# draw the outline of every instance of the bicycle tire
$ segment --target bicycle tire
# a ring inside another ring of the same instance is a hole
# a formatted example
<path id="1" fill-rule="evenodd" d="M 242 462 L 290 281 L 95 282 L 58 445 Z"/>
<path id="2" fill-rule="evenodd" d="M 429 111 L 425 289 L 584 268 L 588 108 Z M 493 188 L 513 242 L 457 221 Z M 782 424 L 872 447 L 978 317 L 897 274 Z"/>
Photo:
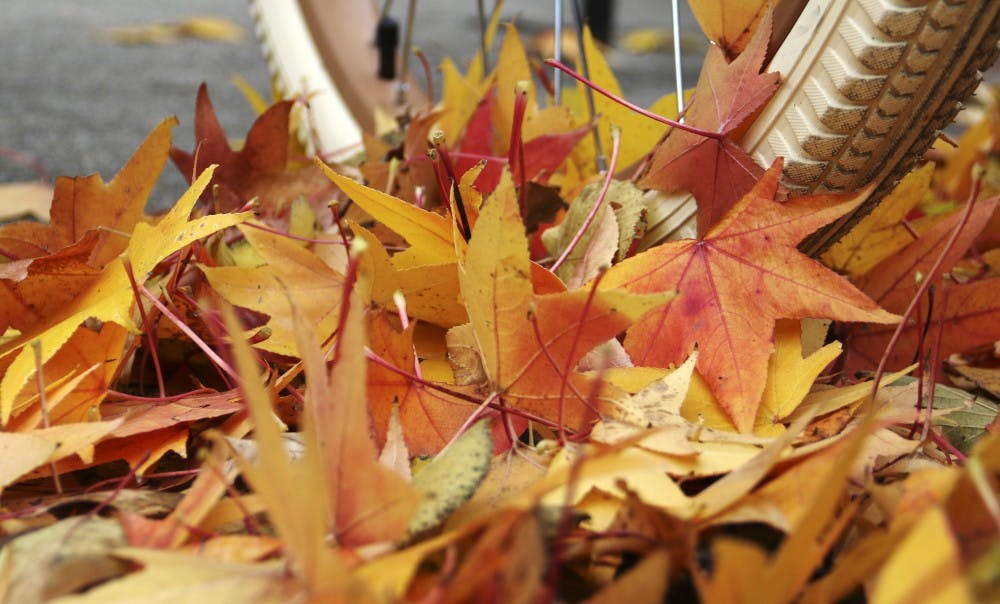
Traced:
<path id="1" fill-rule="evenodd" d="M 816 257 L 872 209 L 921 156 L 953 118 L 997 56 L 1000 33 L 1000 3 L 995 0 L 785 0 L 778 6 L 785 21 L 767 70 L 783 73 L 783 83 L 740 142 L 761 165 L 768 166 L 778 155 L 785 158 L 784 183 L 793 194 L 854 191 L 873 184 L 875 190 L 856 211 L 810 236 L 800 249 Z M 685 196 L 651 211 L 643 248 L 657 243 L 693 226 L 695 206 L 692 196 Z M 314 21 L 304 34 L 326 50 L 316 50 L 319 60 L 300 59 L 301 64 L 322 64 L 337 59 L 329 29 L 323 36 L 321 23 Z M 257 10 L 258 24 L 273 51 L 285 45 L 290 32 L 270 31 L 266 16 Z M 275 3 L 308 15 L 331 4 L 320 0 Z M 336 80 L 338 89 L 364 89 L 344 81 L 342 73 Z M 269 4 L 273 0 L 250 0 L 253 5 Z M 336 74 L 337 67 L 325 64 L 326 72 Z M 270 61 L 279 76 L 283 65 Z M 334 127 L 329 123 L 316 125 L 321 129 Z M 367 115 L 375 102 L 368 100 Z"/>
<path id="2" fill-rule="evenodd" d="M 845 1 L 811 0 L 770 64 L 770 69 L 790 75 L 741 142 L 760 164 L 767 166 L 778 156 L 785 157 L 784 182 L 795 194 L 854 191 L 874 182 L 875 190 L 856 211 L 812 235 L 800 247 L 815 257 L 830 246 L 871 210 L 914 165 L 953 118 L 997 57 L 1000 34 L 1000 3 L 995 0 L 857 0 Z"/>
<path id="3" fill-rule="evenodd" d="M 308 150 L 334 159 L 348 154 L 361 139 L 362 132 L 373 132 L 375 106 L 390 110 L 405 106 L 423 106 L 427 99 L 412 80 L 406 82 L 405 96 L 400 98 L 397 83 L 380 79 L 376 73 L 377 51 L 372 42 L 378 16 L 371 3 L 353 0 L 349 2 L 298 2 L 287 0 L 250 0 L 250 9 L 257 35 L 271 73 L 273 84 L 281 96 L 307 98 L 309 103 L 308 119 L 300 120 L 298 137 Z M 343 28 L 329 27 L 330 21 L 351 24 Z"/>

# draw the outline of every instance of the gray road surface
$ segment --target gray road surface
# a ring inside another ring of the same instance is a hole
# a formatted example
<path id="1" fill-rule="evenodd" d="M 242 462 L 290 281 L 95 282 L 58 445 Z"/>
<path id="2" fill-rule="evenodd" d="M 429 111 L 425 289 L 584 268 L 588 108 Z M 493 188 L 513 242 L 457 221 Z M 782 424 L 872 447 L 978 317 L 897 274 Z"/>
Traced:
<path id="1" fill-rule="evenodd" d="M 126 46 L 110 43 L 100 34 L 110 27 L 179 20 L 199 13 L 222 17 L 253 31 L 245 0 L 83 0 L 4 0 L 0 26 L 0 182 L 32 180 L 38 175 L 10 159 L 10 151 L 37 159 L 51 176 L 88 174 L 97 171 L 109 180 L 151 129 L 166 116 L 177 115 L 182 123 L 174 132 L 175 144 L 189 149 L 193 143 L 191 124 L 195 93 L 200 82 L 207 81 L 220 119 L 231 137 L 241 137 L 255 116 L 228 77 L 238 73 L 263 92 L 268 84 L 267 70 L 252 34 L 241 44 L 188 40 L 161 46 Z M 448 52 L 461 59 L 477 44 L 475 19 L 469 15 L 459 18 L 455 0 L 421 0 L 417 26 L 419 46 L 435 61 Z M 631 99 L 647 104 L 673 87 L 673 67 L 668 53 L 634 55 L 613 50 L 610 58 Z M 616 31 L 623 32 L 637 27 L 666 26 L 670 22 L 666 0 L 630 0 L 619 2 Z M 542 0 L 510 0 L 504 10 L 528 33 L 544 28 L 553 3 Z M 184 188 L 183 180 L 172 166 L 168 166 L 151 200 L 157 207 L 169 206 Z M 692 56 L 684 68 L 692 83 L 701 59 Z M 687 13 L 681 21 L 691 36 L 697 27 Z M 395 2 L 394 12 L 401 12 L 406 2 Z"/>

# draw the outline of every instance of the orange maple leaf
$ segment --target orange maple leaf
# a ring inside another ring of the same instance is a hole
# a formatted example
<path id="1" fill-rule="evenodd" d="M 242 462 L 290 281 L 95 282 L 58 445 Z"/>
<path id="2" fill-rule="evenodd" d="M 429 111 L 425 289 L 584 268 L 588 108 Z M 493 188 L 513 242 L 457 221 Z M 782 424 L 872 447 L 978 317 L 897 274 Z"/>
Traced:
<path id="1" fill-rule="evenodd" d="M 941 327 L 940 338 L 935 344 L 938 358 L 945 359 L 953 353 L 967 351 L 1000 340 L 1000 298 L 996 294 L 1000 285 L 1000 277 L 980 281 L 958 284 L 948 283 L 943 290 L 938 290 L 945 301 L 944 307 L 939 303 L 931 310 L 925 301 L 918 312 L 923 319 L 906 325 L 895 348 L 890 352 L 886 368 L 891 371 L 904 367 L 913 361 L 922 343 L 926 325 L 931 325 L 932 334 Z M 871 370 L 878 365 L 894 332 L 894 328 L 881 326 L 856 326 L 847 338 L 848 355 L 843 368 L 849 373 L 859 369 Z"/>
<path id="2" fill-rule="evenodd" d="M 306 406 L 315 427 L 321 461 L 326 473 L 326 484 L 337 543 L 349 547 L 384 541 L 395 541 L 404 534 L 420 496 L 413 486 L 393 470 L 378 461 L 376 447 L 371 435 L 367 385 L 367 363 L 364 352 L 366 338 L 364 322 L 364 302 L 358 292 L 352 292 L 344 302 L 349 306 L 338 341 L 333 365 L 328 373 L 318 344 L 302 322 L 297 330 L 309 385 L 306 395 Z"/>
<path id="3" fill-rule="evenodd" d="M 859 288 L 889 311 L 903 313 L 924 281 L 929 280 L 937 287 L 940 295 L 932 308 L 924 299 L 916 314 L 921 319 L 906 325 L 896 346 L 889 354 L 887 370 L 897 370 L 913 362 L 921 342 L 926 323 L 944 326 L 940 336 L 938 358 L 945 358 L 952 353 L 965 351 L 1000 339 L 1000 301 L 995 293 L 1000 279 L 995 278 L 965 283 L 956 283 L 943 277 L 966 253 L 987 226 L 997 207 L 1000 196 L 975 203 L 964 227 L 942 262 L 940 270 L 932 274 L 932 268 L 962 217 L 960 211 L 933 226 L 904 249 L 884 260 L 858 281 Z M 847 338 L 848 350 L 844 369 L 849 372 L 860 369 L 871 369 L 877 366 L 895 329 L 878 326 L 852 326 Z"/>
<path id="4" fill-rule="evenodd" d="M 87 260 L 90 266 L 100 269 L 124 250 L 128 243 L 127 235 L 144 217 L 145 204 L 165 164 L 171 141 L 171 130 L 177 123 L 176 118 L 167 118 L 154 129 L 110 182 L 105 183 L 98 173 L 83 177 L 61 177 L 56 180 L 50 211 L 50 221 L 48 225 L 35 222 L 19 222 L 0 227 L 0 255 L 10 260 L 40 257 L 58 251 L 79 241 L 91 230 L 103 229 Z"/>
<path id="5" fill-rule="evenodd" d="M 369 409 L 378 444 L 384 447 L 393 407 L 397 405 L 408 451 L 414 456 L 434 455 L 452 440 L 476 409 L 475 404 L 426 386 L 376 363 L 368 363 L 368 393 Z M 401 332 L 391 325 L 385 314 L 380 313 L 371 318 L 369 330 L 370 348 L 380 357 L 394 366 L 410 372 L 414 371 L 415 352 L 413 346 L 414 322 Z"/>
<path id="6" fill-rule="evenodd" d="M 677 129 L 671 130 L 653 154 L 652 161 L 638 182 L 639 186 L 661 190 L 665 192 L 688 191 L 694 195 L 698 203 L 698 233 L 703 234 L 725 214 L 761 177 L 763 170 L 737 143 L 740 127 L 769 100 L 778 87 L 780 74 L 760 73 L 771 30 L 771 20 L 769 16 L 764 18 L 743 53 L 731 63 L 727 63 L 723 51 L 716 46 L 710 47 L 686 116 L 686 124 L 719 135 L 711 137 Z"/>
<path id="7" fill-rule="evenodd" d="M 128 234 L 145 219 L 144 208 L 150 193 L 166 162 L 171 139 L 171 129 L 178 123 L 174 117 L 160 123 L 133 154 L 126 164 L 110 182 L 105 183 L 99 174 L 73 178 L 61 177 L 56 181 L 51 204 L 49 224 L 25 221 L 0 226 L 0 256 L 8 261 L 0 265 L 0 334 L 10 327 L 24 331 L 67 306 L 96 280 L 102 268 L 121 253 L 129 243 Z"/>
<path id="8" fill-rule="evenodd" d="M 962 218 L 963 211 L 955 212 L 933 226 L 902 250 L 884 260 L 856 281 L 858 287 L 885 308 L 897 312 L 904 311 L 923 281 L 928 279 L 940 283 L 943 273 L 950 271 L 958 261 L 962 259 L 987 226 L 1000 201 L 1000 197 L 993 197 L 975 203 L 965 224 L 943 260 L 940 269 L 935 273 L 931 272 L 942 251 Z"/>
<path id="9" fill-rule="evenodd" d="M 70 304 L 102 274 L 100 269 L 87 263 L 100 237 L 96 231 L 86 233 L 79 241 L 50 254 L 38 257 L 15 260 L 0 264 L 0 331 L 6 331 L 9 326 L 22 331 L 29 329 L 46 317 L 54 315 Z"/>
<path id="10" fill-rule="evenodd" d="M 573 430 L 582 430 L 602 404 L 615 397 L 614 388 L 575 370 L 578 361 L 593 348 L 622 332 L 648 311 L 667 302 L 670 294 L 640 295 L 623 291 L 581 289 L 541 295 L 534 293 L 532 283 L 532 265 L 510 173 L 505 171 L 498 188 L 484 203 L 467 249 L 459 251 L 459 281 L 471 324 L 452 329 L 471 328 L 471 338 L 481 357 L 486 379 L 483 390 L 502 398 L 504 403 Z M 459 248 L 465 243 L 456 238 Z"/>
<path id="11" fill-rule="evenodd" d="M 780 159 L 704 238 L 667 243 L 629 259 L 610 269 L 600 284 L 601 289 L 619 288 L 638 293 L 680 290 L 677 298 L 643 318 L 626 334 L 625 347 L 637 364 L 663 367 L 683 361 L 696 344 L 701 351 L 696 367 L 740 432 L 751 431 L 766 380 L 768 359 L 773 350 L 772 336 L 776 318 L 829 318 L 848 321 L 895 322 L 899 318 L 883 310 L 847 281 L 798 251 L 795 245 L 807 235 L 857 206 L 860 200 L 831 195 L 803 197 L 784 204 L 774 202 L 781 170 Z"/>
<path id="12" fill-rule="evenodd" d="M 60 472 L 67 472 L 124 459 L 140 476 L 171 451 L 182 457 L 187 457 L 191 426 L 196 423 L 233 414 L 245 410 L 244 406 L 233 391 L 196 394 L 173 401 L 141 404 L 103 402 L 101 406 L 102 415 L 108 420 L 120 420 L 121 424 L 111 431 L 97 444 L 92 460 L 70 459 L 59 463 Z"/>

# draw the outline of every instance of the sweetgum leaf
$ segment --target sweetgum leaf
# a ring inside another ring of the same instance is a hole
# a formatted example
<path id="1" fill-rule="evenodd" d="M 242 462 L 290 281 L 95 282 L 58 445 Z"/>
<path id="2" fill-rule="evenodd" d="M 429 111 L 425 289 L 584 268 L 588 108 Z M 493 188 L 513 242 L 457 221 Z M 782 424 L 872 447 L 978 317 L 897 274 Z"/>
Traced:
<path id="1" fill-rule="evenodd" d="M 779 160 L 738 204 L 701 239 L 671 242 L 639 254 L 611 268 L 598 285 L 603 290 L 619 289 L 639 293 L 679 290 L 677 298 L 642 318 L 626 335 L 625 346 L 637 364 L 663 367 L 682 362 L 696 344 L 701 352 L 697 367 L 714 395 L 741 432 L 752 430 L 766 379 L 775 321 L 779 318 L 831 318 L 847 321 L 895 322 L 898 318 L 883 310 L 844 279 L 799 252 L 795 246 L 806 235 L 855 207 L 860 200 L 828 195 L 799 198 L 784 204 L 774 201 L 781 169 Z"/>
<path id="2" fill-rule="evenodd" d="M 202 202 L 221 212 L 234 212 L 255 198 L 257 215 L 273 226 L 286 228 L 291 203 L 301 196 L 309 201 L 321 225 L 329 225 L 331 221 L 326 203 L 333 188 L 314 163 L 294 166 L 295 157 L 289 155 L 290 119 L 294 101 L 280 101 L 259 116 L 247 134 L 242 150 L 233 150 L 214 110 L 206 85 L 202 84 L 198 91 L 195 115 L 195 138 L 199 145 L 190 153 L 175 147 L 170 150 L 170 157 L 189 183 L 211 164 L 218 164 L 211 185 L 202 196 Z"/>
<path id="3" fill-rule="evenodd" d="M 776 91 L 781 77 L 777 74 L 760 74 L 771 28 L 769 16 L 761 25 L 743 53 L 731 63 L 727 63 L 722 51 L 716 46 L 710 47 L 686 117 L 686 124 L 723 135 L 719 138 L 711 138 L 674 128 L 654 151 L 652 161 L 638 182 L 639 186 L 668 192 L 685 191 L 693 193 L 698 203 L 698 233 L 703 234 L 724 216 L 731 206 L 753 187 L 764 171 L 734 140 L 741 127 Z"/>
<path id="4" fill-rule="evenodd" d="M 669 299 L 669 294 L 638 295 L 623 291 L 591 291 L 587 288 L 541 295 L 534 293 L 532 285 L 532 268 L 513 184 L 506 173 L 496 191 L 484 203 L 467 249 L 459 258 L 459 282 L 488 382 L 486 389 L 501 395 L 508 405 L 556 422 L 573 430 L 582 430 L 600 406 L 617 396 L 613 388 L 575 370 L 577 363 L 591 349 L 624 330 L 645 313 Z"/>
<path id="5" fill-rule="evenodd" d="M 1000 299 L 995 295 L 1000 279 L 995 277 L 964 283 L 954 283 L 951 279 L 945 280 L 943 275 L 959 261 L 986 226 L 997 207 L 1000 197 L 977 201 L 967 222 L 946 255 L 938 275 L 930 272 L 961 218 L 958 212 L 938 222 L 904 249 L 886 259 L 857 281 L 859 288 L 889 311 L 900 313 L 905 310 L 922 282 L 929 279 L 936 287 L 938 303 L 929 309 L 926 296 L 915 315 L 924 319 L 910 321 L 904 328 L 899 342 L 889 353 L 887 368 L 893 371 L 914 361 L 926 320 L 932 325 L 944 324 L 939 347 L 940 358 L 1000 339 Z M 848 332 L 845 366 L 846 371 L 869 370 L 877 366 L 895 329 L 883 326 L 856 326 Z"/>

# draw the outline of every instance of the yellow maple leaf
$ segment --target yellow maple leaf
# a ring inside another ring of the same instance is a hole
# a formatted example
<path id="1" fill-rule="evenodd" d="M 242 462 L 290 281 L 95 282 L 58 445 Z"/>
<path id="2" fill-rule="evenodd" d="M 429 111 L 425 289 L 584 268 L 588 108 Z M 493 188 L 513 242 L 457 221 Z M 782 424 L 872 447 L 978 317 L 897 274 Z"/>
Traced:
<path id="1" fill-rule="evenodd" d="M 871 601 L 878 604 L 902 603 L 920 601 L 929 602 L 970 603 L 974 601 L 963 576 L 961 560 L 962 556 L 959 544 L 947 517 L 939 507 L 931 507 L 894 551 L 873 582 Z M 914 581 L 912 577 L 934 577 L 934 581 Z"/>
<path id="2" fill-rule="evenodd" d="M 78 604 L 139 601 L 148 599 L 151 592 L 165 601 L 181 602 L 189 601 L 231 601 L 256 602 L 260 604 L 276 604 L 288 601 L 290 588 L 284 564 L 279 560 L 256 564 L 243 564 L 212 560 L 177 552 L 138 548 L 121 548 L 114 553 L 119 556 L 132 560 L 141 565 L 142 569 L 115 580 L 106 582 L 82 594 L 70 595 L 60 599 L 66 604 Z"/>
<path id="3" fill-rule="evenodd" d="M 800 322 L 795 320 L 778 320 L 774 335 L 775 351 L 769 359 L 767 380 L 754 426 L 754 434 L 763 437 L 776 436 L 784 432 L 783 425 L 796 416 L 792 414 L 806 398 L 817 376 L 842 350 L 839 342 L 829 343 L 804 358 Z M 735 427 L 716 400 L 703 377 L 696 372 L 691 377 L 680 413 L 687 420 L 702 427 L 721 431 L 736 432 Z M 669 369 L 636 367 L 609 371 L 605 378 L 629 392 L 635 392 L 672 373 Z"/>
<path id="4" fill-rule="evenodd" d="M 73 455 L 80 457 L 86 464 L 93 460 L 94 444 L 106 436 L 121 424 L 121 419 L 101 422 L 70 423 L 26 432 L 0 432 L 0 475 L 0 490 L 28 474 L 43 468 L 47 474 L 50 464 Z"/>
<path id="5" fill-rule="evenodd" d="M 107 322 L 96 332 L 82 326 L 78 328 L 63 347 L 44 365 L 43 372 L 46 384 L 46 392 L 49 421 L 53 424 L 91 421 L 99 417 L 97 410 L 118 370 L 125 348 L 128 331 L 116 323 Z M 24 430 L 38 427 L 42 422 L 42 412 L 37 391 L 27 389 L 22 391 L 15 402 L 8 430 Z M 73 388 L 66 388 L 71 383 Z"/>
<path id="6" fill-rule="evenodd" d="M 58 445 L 56 442 L 30 433 L 22 433 L 0 432 L 0 451 L 4 452 L 0 459 L 0 489 L 11 484 L 23 475 L 43 464 L 47 461 Z"/>
<path id="7" fill-rule="evenodd" d="M 516 90 L 521 89 L 527 97 L 526 119 L 537 106 L 536 93 L 530 65 L 526 52 L 516 28 L 513 24 L 507 24 L 501 45 L 496 68 L 496 98 L 494 123 L 508 125 L 514 122 Z M 510 131 L 500 128 L 496 135 L 500 138 L 502 148 L 507 149 L 510 144 Z M 525 132 L 524 140 L 531 138 Z"/>
<path id="8" fill-rule="evenodd" d="M 914 235 L 902 224 L 905 217 L 930 191 L 931 183 L 935 170 L 934 164 L 930 162 L 906 175 L 887 197 L 843 238 L 822 255 L 823 262 L 832 268 L 853 277 L 865 274 L 886 258 L 903 248 L 914 240 Z M 918 234 L 930 226 L 931 221 L 921 220 L 912 226 Z"/>
<path id="9" fill-rule="evenodd" d="M 208 267 L 201 268 L 215 291 L 232 304 L 264 313 L 270 317 L 267 324 L 271 336 L 255 344 L 257 348 L 288 356 L 297 356 L 294 323 L 292 317 L 292 305 L 314 329 L 323 342 L 332 334 L 337 325 L 343 281 L 343 275 L 329 267 L 320 257 L 288 237 L 249 227 L 240 227 L 241 231 L 266 264 L 262 266 Z"/>
<path id="10" fill-rule="evenodd" d="M 330 512 L 315 428 L 308 422 L 303 433 L 306 439 L 301 459 L 291 459 L 284 446 L 280 428 L 273 413 L 272 399 L 258 375 L 259 366 L 249 346 L 241 339 L 235 337 L 232 350 L 236 368 L 241 377 L 241 386 L 254 426 L 254 433 L 258 448 L 254 463 L 242 456 L 236 457 L 244 476 L 266 505 L 270 519 L 279 534 L 285 541 L 290 568 L 305 585 L 315 589 L 330 588 L 347 583 L 347 569 L 326 541 Z M 229 333 L 238 334 L 240 329 L 232 308 L 224 306 L 221 311 Z M 313 355 L 304 353 L 307 363 L 314 362 Z M 302 485 L 313 485 L 317 488 L 304 489 Z"/>
<path id="11" fill-rule="evenodd" d="M 779 320 L 776 324 L 774 335 L 775 351 L 769 359 L 766 383 L 754 425 L 754 434 L 761 436 L 774 436 L 784 431 L 783 423 L 802 402 L 819 373 L 841 352 L 840 342 L 828 344 L 803 359 L 800 322 L 795 320 Z M 702 377 L 696 374 L 693 380 L 681 413 L 691 421 L 703 422 L 706 427 L 722 430 L 735 431 L 735 426 L 722 410 Z"/>
<path id="12" fill-rule="evenodd" d="M 42 363 L 48 361 L 70 338 L 78 326 L 88 319 L 113 322 L 137 332 L 132 318 L 134 295 L 125 265 L 127 259 L 137 282 L 142 284 L 158 263 L 189 244 L 247 219 L 247 214 L 224 214 L 203 217 L 192 221 L 188 220 L 191 210 L 215 171 L 209 168 L 197 179 L 169 213 L 155 226 L 145 223 L 137 223 L 124 255 L 110 262 L 87 290 L 63 310 L 0 348 L 0 359 L 14 356 L 0 383 L 0 421 L 5 423 L 9 420 L 16 397 L 36 370 L 36 362 L 30 344 L 35 341 L 39 342 Z"/>
<path id="13" fill-rule="evenodd" d="M 597 115 L 598 130 L 603 149 L 607 152 L 612 148 L 611 125 L 621 128 L 621 144 L 618 160 L 618 168 L 624 168 L 635 163 L 650 151 L 666 130 L 666 125 L 641 115 L 626 107 L 600 94 L 594 93 L 594 108 Z M 584 48 L 586 53 L 591 81 L 618 96 L 622 96 L 622 90 L 607 61 L 594 41 L 589 29 L 584 30 Z M 651 108 L 652 112 L 673 119 L 677 116 L 676 94 L 669 94 L 656 101 Z M 581 82 L 578 87 L 582 95 L 585 87 Z"/>
<path id="14" fill-rule="evenodd" d="M 747 43 L 755 25 L 772 3 L 767 0 L 700 0 L 688 3 L 706 36 L 717 44 L 730 55 L 738 54 Z"/>
<path id="15" fill-rule="evenodd" d="M 372 232 L 352 223 L 351 227 L 356 237 L 368 244 L 362 261 L 363 270 L 369 273 L 367 281 L 371 289 L 368 295 L 372 301 L 390 309 L 395 309 L 394 294 L 401 291 L 406 302 L 407 313 L 410 317 L 445 327 L 450 327 L 468 322 L 468 316 L 460 298 L 457 262 L 430 264 L 398 269 L 394 266 L 388 253 Z"/>
<path id="16" fill-rule="evenodd" d="M 841 353 L 842 348 L 840 342 L 834 341 L 803 358 L 801 326 L 801 321 L 784 319 L 777 322 L 775 328 L 775 351 L 770 358 L 768 368 L 768 378 L 755 422 L 754 433 L 760 435 L 776 434 L 785 431 L 782 423 L 801 403 L 809 392 L 819 374 Z"/>
<path id="17" fill-rule="evenodd" d="M 455 255 L 451 221 L 445 217 L 422 209 L 390 195 L 360 184 L 349 178 L 338 174 L 324 164 L 320 163 L 321 167 L 332 181 L 359 206 L 376 220 L 403 237 L 411 245 L 409 249 L 394 256 L 393 261 L 398 268 L 428 264 L 446 263 L 455 261 Z"/>
<path id="18" fill-rule="evenodd" d="M 477 85 L 466 77 L 462 75 L 453 61 L 449 58 L 445 58 L 440 65 L 442 77 L 442 105 L 448 109 L 442 116 L 437 126 L 444 133 L 446 141 L 452 142 L 456 141 L 480 102 L 482 94 Z"/>

